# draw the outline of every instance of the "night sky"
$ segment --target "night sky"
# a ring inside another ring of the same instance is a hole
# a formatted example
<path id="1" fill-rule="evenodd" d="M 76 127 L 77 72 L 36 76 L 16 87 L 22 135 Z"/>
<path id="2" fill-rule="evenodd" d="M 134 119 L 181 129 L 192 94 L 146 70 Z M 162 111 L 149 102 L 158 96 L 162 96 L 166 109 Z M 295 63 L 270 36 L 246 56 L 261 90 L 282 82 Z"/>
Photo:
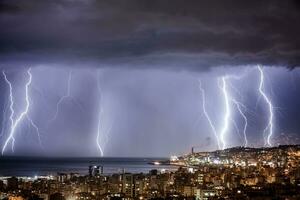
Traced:
<path id="1" fill-rule="evenodd" d="M 268 107 L 259 91 L 260 73 L 257 66 L 261 66 L 264 73 L 263 89 L 274 107 L 273 134 L 271 138 L 272 145 L 300 143 L 300 30 L 300 2 L 295 0 L 249 1 L 230 0 L 226 1 L 214 0 L 205 1 L 195 0 L 124 0 L 120 1 L 88 0 L 0 0 L 0 93 L 0 107 L 3 112 L 0 116 L 0 146 L 2 150 L 11 132 L 10 90 L 4 74 L 12 86 L 13 98 L 14 122 L 26 107 L 26 84 L 29 79 L 28 71 L 32 76 L 32 81 L 28 88 L 29 103 L 28 112 L 16 127 L 14 134 L 15 142 L 9 141 L 2 155 L 51 156 L 101 156 L 98 144 L 102 148 L 104 156 L 167 156 L 189 152 L 192 146 L 196 146 L 198 150 L 214 150 L 218 148 L 217 141 L 203 111 L 203 98 L 199 85 L 205 90 L 206 109 L 219 135 L 224 125 L 224 115 L 226 111 L 221 81 L 222 77 L 240 76 L 227 81 L 227 90 L 230 97 L 236 99 L 244 105 L 243 109 L 248 120 L 247 136 L 250 147 L 264 146 L 263 132 L 268 123 L 269 116 Z M 225 139 L 227 143 L 226 148 L 244 144 L 243 131 L 244 122 L 235 105 L 230 101 L 231 114 Z M 36 130 L 40 131 L 40 141 Z"/>

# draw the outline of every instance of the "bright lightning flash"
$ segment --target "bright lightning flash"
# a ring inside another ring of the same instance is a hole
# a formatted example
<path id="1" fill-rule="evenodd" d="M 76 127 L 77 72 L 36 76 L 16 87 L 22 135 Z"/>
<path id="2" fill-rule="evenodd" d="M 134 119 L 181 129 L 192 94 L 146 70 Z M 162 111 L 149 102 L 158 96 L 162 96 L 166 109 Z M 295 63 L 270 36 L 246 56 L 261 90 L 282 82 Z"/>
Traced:
<path id="1" fill-rule="evenodd" d="M 260 94 L 263 98 L 267 104 L 268 105 L 269 113 L 269 118 L 268 123 L 264 130 L 264 134 L 265 136 L 268 131 L 267 137 L 265 139 L 265 146 L 272 146 L 271 139 L 271 138 L 273 134 L 273 119 L 274 121 L 273 109 L 274 109 L 271 101 L 264 91 L 264 74 L 263 69 L 259 66 L 257 66 L 258 71 L 259 69 L 260 75 L 259 92 Z"/>
<path id="2" fill-rule="evenodd" d="M 112 123 L 106 130 L 104 126 L 104 121 L 103 119 L 105 115 L 103 107 L 100 104 L 100 109 L 98 118 L 97 133 L 96 141 L 99 152 L 101 157 L 105 156 L 104 155 L 104 148 L 109 139 L 109 134 L 112 128 Z"/>
<path id="3" fill-rule="evenodd" d="M 105 156 L 104 155 L 104 148 L 109 139 L 109 134 L 112 128 L 112 123 L 110 123 L 109 127 L 106 128 L 105 125 L 106 124 L 104 120 L 106 115 L 104 112 L 103 103 L 103 93 L 100 86 L 99 75 L 98 73 L 97 82 L 97 86 L 100 97 L 99 102 L 99 112 L 98 119 L 97 130 L 96 143 L 101 157 Z"/>
<path id="4" fill-rule="evenodd" d="M 199 79 L 199 88 L 201 92 L 202 96 L 202 105 L 204 114 L 209 123 L 210 126 L 217 140 L 218 145 L 219 149 L 225 149 L 227 144 L 226 139 L 227 132 L 228 132 L 230 128 L 230 124 L 232 123 L 239 134 L 239 130 L 238 126 L 235 121 L 232 117 L 232 112 L 231 103 L 233 103 L 236 107 L 241 116 L 243 117 L 244 121 L 243 135 L 244 137 L 244 146 L 248 146 L 248 141 L 246 132 L 247 130 L 248 122 L 245 112 L 244 114 L 244 110 L 246 110 L 246 106 L 239 101 L 235 99 L 233 95 L 228 91 L 230 84 L 229 80 L 231 79 L 235 79 L 239 80 L 240 79 L 245 75 L 239 76 L 230 75 L 226 76 L 220 77 L 219 82 L 222 85 L 219 85 L 221 91 L 224 98 L 225 112 L 223 120 L 223 124 L 219 133 L 219 135 L 216 130 L 216 129 L 211 120 L 206 110 L 205 91 L 202 87 L 201 85 L 201 81 Z M 237 92 L 241 95 L 238 91 L 237 89 L 233 88 Z"/>
<path id="5" fill-rule="evenodd" d="M 41 145 L 40 135 L 38 127 L 36 125 L 28 115 L 30 106 L 31 105 L 30 101 L 29 92 L 29 88 L 31 84 L 32 80 L 31 68 L 30 67 L 27 71 L 28 76 L 29 76 L 28 80 L 25 85 L 25 107 L 23 111 L 14 119 L 15 112 L 14 107 L 13 88 L 11 83 L 8 79 L 6 75 L 5 71 L 2 72 L 5 80 L 9 87 L 9 95 L 10 107 L 9 105 L 10 111 L 10 121 L 11 125 L 9 135 L 3 146 L 2 151 L 2 155 L 3 155 L 6 149 L 8 144 L 11 142 L 12 148 L 13 153 L 14 149 L 15 137 L 14 137 L 16 130 L 20 124 L 24 119 L 27 119 L 31 126 L 34 127 L 37 133 L 40 144 Z"/>
<path id="6" fill-rule="evenodd" d="M 244 146 L 248 146 L 248 142 L 247 135 L 246 133 L 248 124 L 248 120 L 245 113 L 244 114 L 244 110 L 246 110 L 246 106 L 236 99 L 228 90 L 228 86 L 230 86 L 230 82 L 226 82 L 232 79 L 239 80 L 245 76 L 246 72 L 239 76 L 234 75 L 230 75 L 221 77 L 222 82 L 222 86 L 219 87 L 222 91 L 224 97 L 225 111 L 223 122 L 223 126 L 220 133 L 220 136 L 222 144 L 222 149 L 226 149 L 226 140 L 225 138 L 229 129 L 229 124 L 230 126 L 229 120 L 231 119 L 233 124 L 237 130 L 238 134 L 240 132 L 236 123 L 231 116 L 232 112 L 231 103 L 233 103 L 236 107 L 239 113 L 242 117 L 244 120 L 243 137 L 244 135 Z M 232 86 L 231 87 L 238 93 L 241 97 L 241 95 L 237 89 Z"/>
<path id="7" fill-rule="evenodd" d="M 229 128 L 229 122 L 231 114 L 231 110 L 229 102 L 229 95 L 227 89 L 227 82 L 226 84 L 227 77 L 223 76 L 222 79 L 222 85 L 221 89 L 224 97 L 225 110 L 224 121 L 223 128 L 221 130 L 220 134 L 220 138 L 222 145 L 222 149 L 225 149 L 226 147 L 226 143 L 225 138 Z"/>

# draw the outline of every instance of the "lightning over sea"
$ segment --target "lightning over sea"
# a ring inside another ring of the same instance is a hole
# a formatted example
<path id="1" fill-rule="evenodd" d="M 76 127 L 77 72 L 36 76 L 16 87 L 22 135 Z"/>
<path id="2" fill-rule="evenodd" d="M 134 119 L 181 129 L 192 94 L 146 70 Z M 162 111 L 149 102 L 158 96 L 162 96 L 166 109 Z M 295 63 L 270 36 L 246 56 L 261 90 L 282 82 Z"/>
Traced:
<path id="1" fill-rule="evenodd" d="M 109 140 L 110 133 L 113 125 L 113 122 L 107 117 L 107 113 L 105 113 L 104 102 L 104 93 L 102 89 L 101 88 L 100 78 L 99 75 L 100 74 L 98 70 L 97 77 L 97 86 L 99 98 L 99 106 L 98 117 L 96 141 L 97 147 L 99 151 L 101 157 L 105 156 L 104 155 L 104 151 L 105 147 Z"/>
<path id="2" fill-rule="evenodd" d="M 7 84 L 9 88 L 9 102 L 10 114 L 9 118 L 10 120 L 10 124 L 9 131 L 7 139 L 6 139 L 1 151 L 2 155 L 4 154 L 8 145 L 11 144 L 11 148 L 12 152 L 14 152 L 15 142 L 16 142 L 15 135 L 16 131 L 18 131 L 19 126 L 21 126 L 23 121 L 26 120 L 35 130 L 37 134 L 40 145 L 42 145 L 40 137 L 40 134 L 38 126 L 34 123 L 29 114 L 30 114 L 30 108 L 31 104 L 30 95 L 29 91 L 32 80 L 31 68 L 30 67 L 27 71 L 28 79 L 25 85 L 25 98 L 24 96 L 25 105 L 22 110 L 22 111 L 18 116 L 15 110 L 15 104 L 13 90 L 13 85 L 9 80 L 7 76 L 5 71 L 1 71 Z"/>

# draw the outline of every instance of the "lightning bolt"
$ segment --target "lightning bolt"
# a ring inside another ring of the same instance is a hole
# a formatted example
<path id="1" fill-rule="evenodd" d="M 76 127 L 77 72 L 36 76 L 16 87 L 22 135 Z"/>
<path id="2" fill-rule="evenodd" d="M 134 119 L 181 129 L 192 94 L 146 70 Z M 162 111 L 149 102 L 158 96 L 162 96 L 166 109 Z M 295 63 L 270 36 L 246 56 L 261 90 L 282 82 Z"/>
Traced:
<path id="1" fill-rule="evenodd" d="M 103 157 L 104 153 L 102 147 L 100 143 L 100 133 L 101 123 L 100 118 L 102 117 L 99 116 L 98 124 L 97 129 L 97 135 L 96 140 L 97 146 L 99 150 L 101 157 Z"/>
<path id="2" fill-rule="evenodd" d="M 268 123 L 263 132 L 265 137 L 268 130 L 267 138 L 266 136 L 265 142 L 265 146 L 272 146 L 272 145 L 271 141 L 270 141 L 273 134 L 273 122 L 274 118 L 273 111 L 273 106 L 271 101 L 264 91 L 264 73 L 261 67 L 258 64 L 257 69 L 259 70 L 260 76 L 259 90 L 260 96 L 262 96 L 268 106 L 269 112 L 269 118 Z"/>
<path id="3" fill-rule="evenodd" d="M 54 115 L 53 118 L 52 118 L 48 121 L 51 122 L 55 121 L 58 115 L 60 106 L 62 102 L 66 99 L 70 97 L 71 93 L 70 95 L 71 88 L 72 72 L 71 70 L 69 73 L 67 84 L 67 90 L 66 94 L 62 96 L 59 100 L 56 105 L 56 110 Z"/>
<path id="4" fill-rule="evenodd" d="M 231 95 L 230 100 L 235 106 L 239 113 L 242 117 L 244 121 L 243 134 L 244 142 L 243 146 L 246 147 L 248 146 L 247 131 L 248 123 L 248 119 L 245 112 L 248 110 L 246 106 Z M 243 99 L 243 96 L 238 89 L 233 86 L 229 81 L 228 84 L 241 99 Z M 228 78 L 232 78 L 237 80 L 241 79 L 244 75 L 240 76 L 231 76 Z M 235 122 L 233 119 L 233 123 L 235 124 Z M 234 126 L 237 127 L 237 125 Z M 238 132 L 239 134 L 239 131 Z"/>
<path id="5" fill-rule="evenodd" d="M 103 126 L 107 123 L 104 123 L 104 117 L 106 116 L 104 112 L 103 103 L 103 93 L 101 88 L 100 86 L 99 73 L 98 71 L 97 86 L 100 97 L 99 102 L 99 112 L 98 119 L 97 130 L 96 143 L 101 157 L 105 156 L 104 155 L 104 148 L 109 138 L 108 136 L 112 128 L 113 123 L 110 123 L 108 127 Z"/>
<path id="6" fill-rule="evenodd" d="M 248 120 L 244 112 L 243 113 L 243 109 L 246 109 L 246 106 L 240 102 L 236 100 L 233 98 L 231 98 L 231 101 L 235 104 L 237 109 L 244 120 L 243 137 L 244 135 L 244 146 L 246 147 L 248 146 L 248 142 L 247 135 L 246 133 L 248 124 Z"/>
<path id="7" fill-rule="evenodd" d="M 206 102 L 205 91 L 202 87 L 201 80 L 197 80 L 199 81 L 199 88 L 201 92 L 202 96 L 202 104 L 203 112 L 207 120 L 208 121 L 214 135 L 217 141 L 218 149 L 221 149 L 221 147 L 218 135 L 216 129 L 211 120 L 206 110 Z"/>
<path id="8" fill-rule="evenodd" d="M 248 121 L 246 114 L 247 108 L 244 104 L 237 100 L 229 91 L 229 87 L 230 85 L 241 98 L 242 94 L 235 88 L 230 84 L 229 80 L 234 79 L 239 80 L 247 74 L 245 72 L 242 76 L 233 75 L 229 75 L 223 76 L 218 79 L 219 87 L 222 93 L 224 100 L 224 104 L 225 110 L 223 118 L 223 124 L 218 135 L 214 125 L 213 125 L 212 121 L 206 111 L 205 92 L 201 85 L 200 79 L 199 82 L 199 88 L 202 94 L 202 105 L 204 114 L 207 119 L 212 130 L 214 134 L 217 139 L 221 144 L 217 143 L 220 149 L 225 149 L 227 145 L 226 138 L 228 132 L 230 128 L 230 124 L 233 123 L 233 124 L 239 134 L 239 129 L 236 123 L 232 118 L 232 111 L 231 104 L 234 104 L 241 117 L 243 118 L 244 122 L 243 130 L 244 146 L 247 147 L 248 145 L 247 133 Z M 259 98 L 262 97 L 268 106 L 269 112 L 269 118 L 268 123 L 264 130 L 264 136 L 267 134 L 265 138 L 265 146 L 272 146 L 271 142 L 271 138 L 273 134 L 274 125 L 273 124 L 274 116 L 273 112 L 274 108 L 270 99 L 266 94 L 263 87 L 264 85 L 264 73 L 261 67 L 257 66 L 258 71 L 259 69 L 260 75 L 259 92 L 260 94 Z"/>
<path id="9" fill-rule="evenodd" d="M 37 133 L 40 144 L 41 146 L 40 134 L 39 130 L 35 123 L 32 120 L 28 114 L 30 106 L 29 90 L 32 80 L 31 68 L 27 69 L 28 80 L 25 85 L 25 107 L 23 111 L 14 119 L 15 111 L 14 112 L 14 107 L 13 88 L 11 83 L 8 79 L 4 70 L 2 73 L 5 80 L 9 87 L 9 97 L 10 107 L 9 105 L 10 111 L 10 117 L 9 117 L 11 125 L 9 135 L 3 146 L 2 151 L 2 155 L 3 155 L 6 149 L 8 144 L 11 142 L 12 147 L 12 151 L 14 152 L 15 138 L 14 136 L 17 128 L 24 119 L 24 118 L 27 119 L 31 126 L 35 128 Z"/>
<path id="10" fill-rule="evenodd" d="M 72 98 L 71 94 L 71 90 L 72 74 L 74 72 L 70 71 L 68 76 L 67 85 L 67 89 L 66 94 L 62 96 L 59 100 L 56 105 L 56 108 L 54 116 L 49 120 L 48 125 L 52 122 L 54 122 L 57 118 L 59 113 L 60 107 L 63 102 L 68 99 L 72 99 L 70 100 L 77 104 L 77 106 L 81 109 L 79 110 L 83 111 L 83 109 L 79 103 Z"/>
<path id="11" fill-rule="evenodd" d="M 226 143 L 225 138 L 229 128 L 229 121 L 231 117 L 231 110 L 229 102 L 229 95 L 227 89 L 227 84 L 226 82 L 227 78 L 228 77 L 224 76 L 221 78 L 222 84 L 221 88 L 223 95 L 224 99 L 225 111 L 223 127 L 220 132 L 220 138 L 222 145 L 222 149 L 225 149 L 226 147 Z"/>
<path id="12" fill-rule="evenodd" d="M 104 148 L 109 139 L 109 137 L 108 136 L 112 128 L 112 124 L 106 129 L 105 129 L 103 121 L 104 111 L 103 107 L 100 104 L 100 109 L 98 119 L 97 130 L 96 143 L 101 157 L 105 156 L 104 155 Z"/>
<path id="13" fill-rule="evenodd" d="M 14 104 L 12 88 L 12 84 L 11 83 L 7 78 L 5 71 L 2 71 L 2 73 L 4 77 L 5 81 L 8 85 L 9 87 L 9 100 L 10 104 L 9 109 L 10 109 L 10 113 L 9 120 L 10 118 L 11 131 L 9 137 L 6 141 L 4 146 L 2 150 L 2 156 L 3 154 L 8 142 L 11 140 L 12 142 L 12 151 L 14 151 L 14 145 L 15 139 L 13 134 L 14 132 L 12 128 L 14 124 L 14 118 L 13 120 L 14 112 L 14 108 L 13 110 Z"/>
<path id="14" fill-rule="evenodd" d="M 100 101 L 99 106 L 100 110 L 99 111 L 98 121 L 97 130 L 97 134 L 96 141 L 99 152 L 101 157 L 103 157 L 104 153 L 102 146 L 100 142 L 101 128 L 102 122 L 101 118 L 103 113 L 103 110 L 101 105 L 102 95 L 102 91 L 100 85 L 99 77 L 99 73 L 98 71 L 97 82 L 97 88 L 100 96 L 99 103 Z"/>
<path id="15" fill-rule="evenodd" d="M 232 95 L 230 93 L 228 90 L 228 86 L 231 86 L 237 94 L 242 98 L 242 94 L 234 87 L 228 81 L 232 79 L 239 80 L 245 76 L 247 71 L 245 71 L 242 75 L 238 76 L 234 75 L 228 75 L 221 77 L 222 85 L 223 86 L 219 86 L 223 94 L 224 99 L 225 111 L 224 117 L 223 120 L 223 126 L 220 133 L 220 137 L 222 142 L 222 149 L 226 148 L 226 143 L 225 138 L 229 129 L 230 124 L 228 120 L 231 120 L 235 128 L 239 134 L 240 136 L 240 132 L 238 127 L 236 123 L 232 117 L 231 116 L 232 112 L 231 103 L 233 103 L 242 117 L 244 121 L 243 134 L 244 142 L 244 146 L 248 146 L 247 131 L 248 124 L 248 120 L 244 110 L 246 110 L 246 106 L 239 101 Z M 220 83 L 220 78 L 219 81 Z"/>
<path id="16" fill-rule="evenodd" d="M 232 111 L 231 104 L 233 103 L 244 120 L 243 136 L 244 140 L 244 146 L 248 146 L 248 141 L 246 131 L 247 131 L 248 121 L 245 113 L 244 110 L 246 110 L 246 106 L 239 101 L 235 99 L 233 95 L 230 94 L 229 90 L 229 86 L 231 86 L 237 94 L 241 97 L 242 97 L 242 95 L 237 89 L 233 87 L 229 81 L 230 79 L 234 79 L 238 80 L 245 76 L 246 73 L 242 74 L 244 75 L 239 76 L 233 75 L 229 75 L 223 76 L 218 79 L 219 87 L 221 91 L 224 98 L 224 103 L 225 111 L 223 119 L 223 124 L 218 134 L 215 127 L 212 122 L 206 110 L 205 91 L 202 87 L 201 85 L 201 81 L 199 79 L 199 88 L 201 92 L 202 96 L 202 105 L 204 114 L 217 140 L 219 149 L 225 149 L 227 144 L 226 140 L 226 136 L 230 128 L 230 124 L 232 123 L 235 127 L 236 131 L 240 136 L 241 137 L 239 128 L 235 121 L 232 117 Z"/>

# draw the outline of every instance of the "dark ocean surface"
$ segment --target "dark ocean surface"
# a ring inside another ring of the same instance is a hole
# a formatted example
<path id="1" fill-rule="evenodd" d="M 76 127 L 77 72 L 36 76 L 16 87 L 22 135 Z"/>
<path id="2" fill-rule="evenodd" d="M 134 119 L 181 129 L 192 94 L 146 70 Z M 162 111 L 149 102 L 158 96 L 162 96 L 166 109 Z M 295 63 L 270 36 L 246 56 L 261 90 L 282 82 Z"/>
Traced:
<path id="1" fill-rule="evenodd" d="M 145 173 L 152 169 L 158 169 L 175 170 L 177 167 L 166 165 L 153 165 L 148 163 L 156 161 L 161 161 L 168 160 L 165 158 L 113 158 L 109 157 L 99 158 L 48 158 L 26 157 L 0 157 L 0 176 L 34 176 L 51 175 L 55 175 L 59 172 L 66 173 L 79 173 L 83 175 L 88 174 L 88 169 L 89 165 L 99 165 L 103 166 L 104 172 L 106 174 L 119 173 L 125 170 L 125 172 L 138 173 L 142 172 Z"/>

